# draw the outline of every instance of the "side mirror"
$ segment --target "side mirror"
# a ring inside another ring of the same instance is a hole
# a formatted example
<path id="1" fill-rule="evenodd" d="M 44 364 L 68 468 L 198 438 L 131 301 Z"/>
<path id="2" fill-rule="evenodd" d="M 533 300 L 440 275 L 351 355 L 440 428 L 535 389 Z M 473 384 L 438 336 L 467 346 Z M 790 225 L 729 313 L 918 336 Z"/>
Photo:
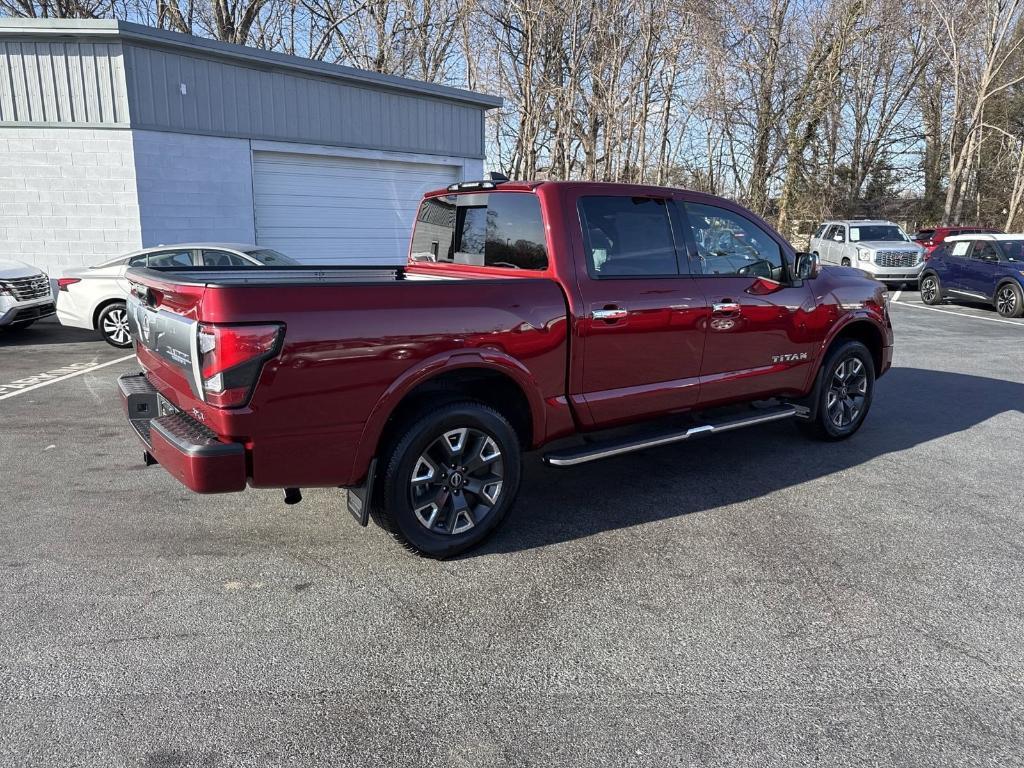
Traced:
<path id="1" fill-rule="evenodd" d="M 820 261 L 817 254 L 805 252 L 800 252 L 796 254 L 795 269 L 795 277 L 800 280 L 813 279 L 819 275 L 821 270 Z"/>

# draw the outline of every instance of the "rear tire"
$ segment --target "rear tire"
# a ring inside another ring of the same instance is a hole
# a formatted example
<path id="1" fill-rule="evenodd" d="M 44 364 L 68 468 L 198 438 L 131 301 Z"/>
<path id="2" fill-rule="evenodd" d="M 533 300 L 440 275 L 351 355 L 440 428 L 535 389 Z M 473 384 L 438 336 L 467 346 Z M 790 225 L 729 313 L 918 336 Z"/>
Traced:
<path id="1" fill-rule="evenodd" d="M 873 398 L 875 375 L 873 358 L 867 347 L 859 341 L 848 340 L 840 343 L 830 350 L 818 374 L 819 379 L 816 383 L 817 402 L 813 404 L 814 418 L 800 422 L 801 429 L 810 436 L 824 441 L 839 441 L 852 436 L 861 426 L 869 411 Z"/>
<path id="2" fill-rule="evenodd" d="M 841 265 L 845 267 L 849 267 L 852 266 L 851 260 L 848 258 L 844 257 L 843 259 L 842 257 Z"/>
<path id="3" fill-rule="evenodd" d="M 927 305 L 936 305 L 941 303 L 943 298 L 939 278 L 933 273 L 928 273 L 921 278 L 919 289 L 922 302 Z"/>
<path id="4" fill-rule="evenodd" d="M 126 348 L 131 346 L 132 342 L 128 327 L 127 305 L 123 302 L 115 302 L 105 307 L 100 313 L 97 319 L 97 327 L 106 343 L 118 348 Z"/>
<path id="5" fill-rule="evenodd" d="M 374 505 L 374 519 L 409 550 L 422 556 L 441 559 L 455 556 L 480 544 L 502 524 L 513 503 L 519 487 L 521 468 L 521 451 L 517 434 L 502 414 L 486 405 L 473 401 L 459 401 L 439 406 L 432 404 L 415 419 L 384 457 L 383 490 L 378 504 Z"/>
<path id="6" fill-rule="evenodd" d="M 1013 281 L 1002 284 L 998 287 L 996 292 L 995 305 L 997 313 L 1003 318 L 1018 318 L 1024 315 L 1024 294 L 1019 283 Z"/>

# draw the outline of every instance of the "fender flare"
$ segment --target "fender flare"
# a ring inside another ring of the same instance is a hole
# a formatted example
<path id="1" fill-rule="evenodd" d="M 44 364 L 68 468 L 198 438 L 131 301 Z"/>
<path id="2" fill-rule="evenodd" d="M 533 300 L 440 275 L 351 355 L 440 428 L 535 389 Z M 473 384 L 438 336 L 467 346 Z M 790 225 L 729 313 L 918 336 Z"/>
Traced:
<path id="1" fill-rule="evenodd" d="M 816 382 L 827 351 L 843 331 L 854 324 L 868 324 L 876 331 L 883 341 L 883 347 L 886 337 L 886 329 L 871 312 L 864 309 L 850 311 L 845 315 L 843 320 L 835 324 L 816 351 L 816 361 L 808 375 L 808 379 L 805 386 L 809 394 L 813 394 Z"/>
<path id="2" fill-rule="evenodd" d="M 462 369 L 485 369 L 504 375 L 513 380 L 523 393 L 529 406 L 532 432 L 535 440 L 545 434 L 545 415 L 544 400 L 537 383 L 527 367 L 521 362 L 501 351 L 492 349 L 476 349 L 472 350 L 451 350 L 426 359 L 418 365 L 403 372 L 385 391 L 378 399 L 364 425 L 353 460 L 350 477 L 364 477 L 375 454 L 387 421 L 404 398 L 418 386 L 443 374 Z"/>

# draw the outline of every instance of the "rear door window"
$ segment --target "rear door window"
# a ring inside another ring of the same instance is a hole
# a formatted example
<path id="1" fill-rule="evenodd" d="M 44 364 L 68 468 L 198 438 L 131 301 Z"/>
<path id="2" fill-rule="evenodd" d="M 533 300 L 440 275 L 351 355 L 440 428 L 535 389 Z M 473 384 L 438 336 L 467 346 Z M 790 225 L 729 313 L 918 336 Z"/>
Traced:
<path id="1" fill-rule="evenodd" d="M 680 272 L 671 220 L 670 207 L 665 200 L 646 197 L 606 196 L 584 196 L 579 199 L 578 208 L 583 236 L 588 272 L 593 278 L 677 276 Z"/>
<path id="2" fill-rule="evenodd" d="M 219 250 L 202 250 L 203 265 L 209 267 L 247 267 L 254 266 L 250 261 L 236 254 Z"/>
<path id="3" fill-rule="evenodd" d="M 148 267 L 188 267 L 196 265 L 193 251 L 189 249 L 175 249 L 173 250 L 159 251 L 149 254 L 148 261 Z"/>
<path id="4" fill-rule="evenodd" d="M 520 270 L 545 270 L 548 265 L 545 231 L 538 198 L 532 193 L 502 192 L 481 194 L 455 195 L 431 198 L 423 202 L 417 215 L 410 255 L 412 261 L 462 264 Z"/>
<path id="5" fill-rule="evenodd" d="M 976 241 L 971 253 L 971 258 L 978 261 L 984 261 L 989 262 L 994 261 L 998 261 L 998 253 L 993 243 L 986 241 Z"/>

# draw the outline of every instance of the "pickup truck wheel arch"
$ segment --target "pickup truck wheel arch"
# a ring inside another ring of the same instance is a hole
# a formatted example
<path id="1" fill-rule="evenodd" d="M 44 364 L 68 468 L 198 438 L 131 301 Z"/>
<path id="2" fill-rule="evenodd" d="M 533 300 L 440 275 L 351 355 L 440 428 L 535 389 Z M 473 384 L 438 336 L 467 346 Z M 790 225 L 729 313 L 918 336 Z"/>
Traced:
<path id="1" fill-rule="evenodd" d="M 429 364 L 403 376 L 380 398 L 365 425 L 354 461 L 351 477 L 363 477 L 373 456 L 384 453 L 410 421 L 421 415 L 425 407 L 436 407 L 458 399 L 472 399 L 494 408 L 513 425 L 523 449 L 528 449 L 545 436 L 543 401 L 534 383 L 516 361 L 496 355 L 498 362 L 475 353 L 470 355 L 462 353 Z"/>
<path id="2" fill-rule="evenodd" d="M 884 335 L 874 322 L 865 318 L 856 318 L 839 327 L 823 346 L 819 360 L 823 363 L 831 351 L 839 344 L 847 340 L 859 341 L 870 351 L 876 375 L 880 375 L 883 362 Z"/>

